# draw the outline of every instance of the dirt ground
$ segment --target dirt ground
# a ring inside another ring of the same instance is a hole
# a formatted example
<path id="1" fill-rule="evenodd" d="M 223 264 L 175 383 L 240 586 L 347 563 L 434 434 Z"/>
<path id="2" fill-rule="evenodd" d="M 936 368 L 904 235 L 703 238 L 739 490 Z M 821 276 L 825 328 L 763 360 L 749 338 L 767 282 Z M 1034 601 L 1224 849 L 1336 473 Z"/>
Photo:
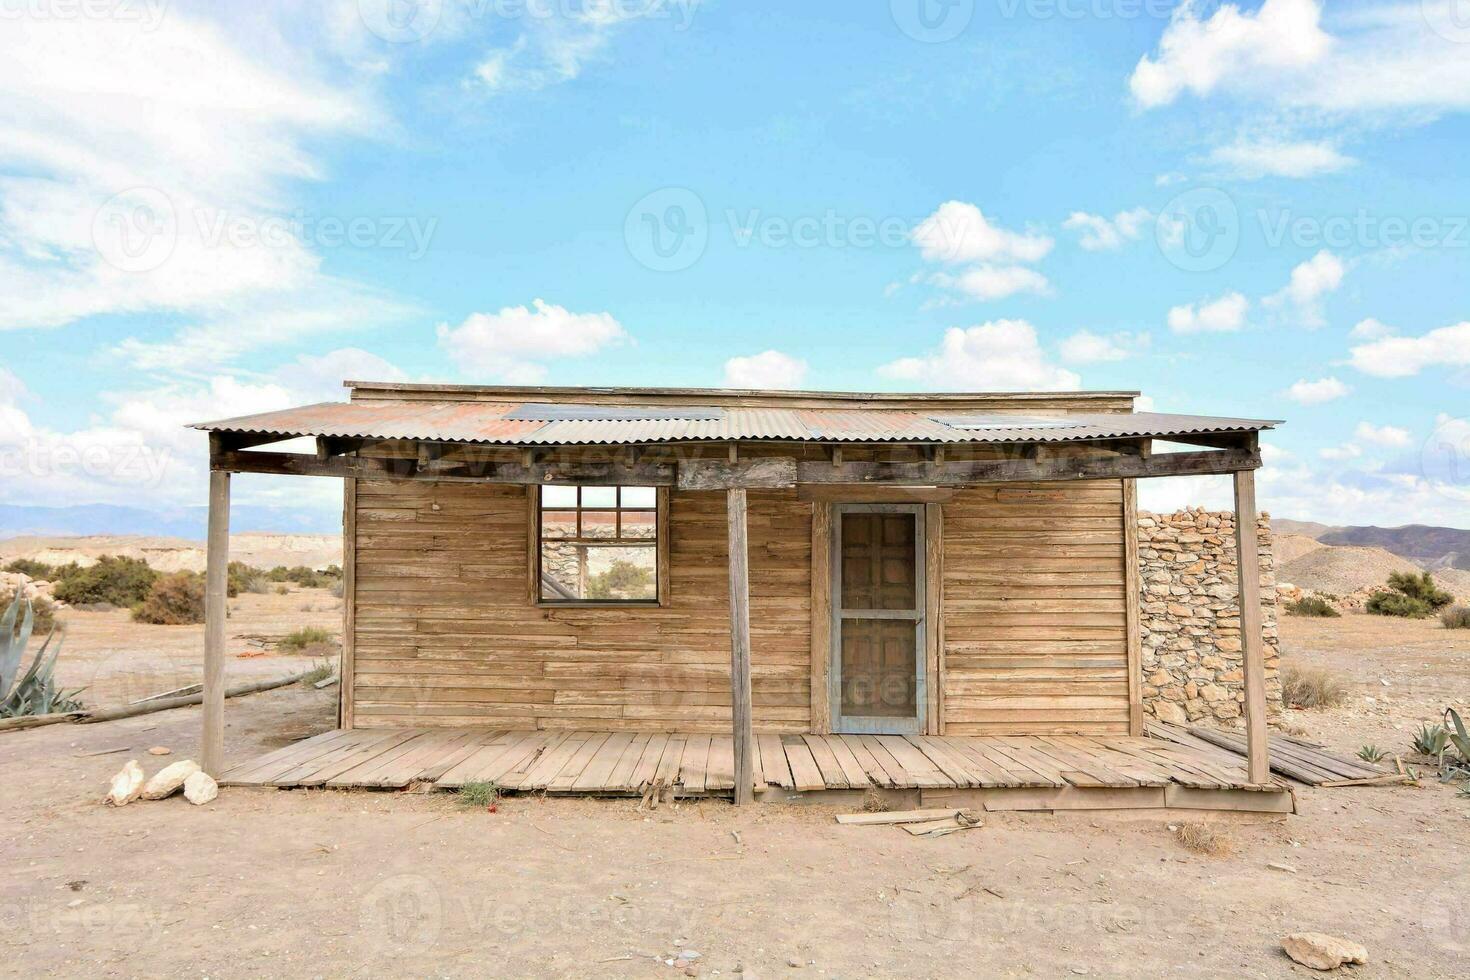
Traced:
<path id="1" fill-rule="evenodd" d="M 200 719 L 192 707 L 98 726 L 59 726 L 0 736 L 0 943 L 6 974 L 136 976 L 682 976 L 665 962 L 687 949 L 700 976 L 983 977 L 1308 976 L 1279 951 L 1285 932 L 1317 929 L 1361 941 L 1370 953 L 1356 977 L 1463 977 L 1470 973 L 1470 804 L 1444 785 L 1298 791 L 1298 816 L 1217 818 L 1232 850 L 1227 856 L 1198 856 L 1177 844 L 1167 826 L 1179 817 L 987 814 L 983 828 L 934 840 L 915 839 L 895 828 L 838 827 L 831 808 L 692 803 L 639 812 L 632 801 L 509 799 L 494 813 L 463 809 L 450 794 L 229 790 L 205 808 L 176 799 L 113 810 L 97 805 L 108 778 L 126 759 L 137 758 L 150 773 L 162 764 L 145 750 L 161 743 L 181 758 L 194 754 Z M 1291 712 L 1289 721 L 1335 748 L 1352 751 L 1367 740 L 1393 750 L 1447 702 L 1470 699 L 1470 639 L 1429 625 L 1353 617 L 1332 621 L 1286 621 L 1285 656 L 1341 668 L 1356 678 L 1350 705 L 1325 711 Z M 239 760 L 333 725 L 333 692 L 288 688 L 228 703 L 228 754 Z M 246 613 L 238 613 L 239 632 L 268 631 Z M 231 660 L 231 675 L 264 669 L 255 661 Z M 172 655 L 187 659 L 194 639 L 182 633 Z"/>

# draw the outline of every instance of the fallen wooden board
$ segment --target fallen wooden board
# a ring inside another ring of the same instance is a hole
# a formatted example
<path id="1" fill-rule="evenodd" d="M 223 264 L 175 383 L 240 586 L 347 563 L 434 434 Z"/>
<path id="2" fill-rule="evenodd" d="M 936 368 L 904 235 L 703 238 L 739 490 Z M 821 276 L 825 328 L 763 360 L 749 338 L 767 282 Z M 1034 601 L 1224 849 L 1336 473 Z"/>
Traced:
<path id="1" fill-rule="evenodd" d="M 836 815 L 836 821 L 841 824 L 850 825 L 888 825 L 916 823 L 954 818 L 962 811 L 958 808 L 945 808 L 873 813 L 842 814 Z"/>
<path id="2" fill-rule="evenodd" d="M 914 836 L 937 837 L 960 831 L 978 827 L 982 824 L 979 818 L 962 809 L 949 817 L 943 819 L 903 824 L 901 829 Z"/>
<path id="3" fill-rule="evenodd" d="M 131 702 L 132 705 L 142 704 L 159 700 L 202 692 L 202 683 L 195 683 L 167 691 L 155 693 Z"/>
<path id="4" fill-rule="evenodd" d="M 1384 785 L 1408 781 L 1405 777 L 1359 761 L 1348 759 L 1284 736 L 1273 735 L 1269 742 L 1268 752 L 1271 770 L 1279 775 L 1307 785 L 1329 788 L 1358 785 Z M 1147 728 L 1150 735 L 1185 745 L 1204 743 L 1243 759 L 1246 753 L 1245 741 L 1237 735 L 1196 726 L 1178 726 L 1152 722 Z"/>

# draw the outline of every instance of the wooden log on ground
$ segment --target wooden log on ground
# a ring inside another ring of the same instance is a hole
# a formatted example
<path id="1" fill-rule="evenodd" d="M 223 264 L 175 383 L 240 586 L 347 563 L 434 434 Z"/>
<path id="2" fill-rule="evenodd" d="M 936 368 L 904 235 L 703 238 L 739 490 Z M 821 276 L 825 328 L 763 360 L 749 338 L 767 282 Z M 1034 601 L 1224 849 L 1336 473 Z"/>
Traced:
<path id="1" fill-rule="evenodd" d="M 202 703 L 204 696 L 202 691 L 193 694 L 106 709 L 85 713 L 75 719 L 81 725 L 122 719 Z M 231 687 L 224 692 L 224 698 L 233 698 L 274 689 L 299 682 L 312 671 L 306 670 L 284 677 L 252 682 Z"/>
<path id="2" fill-rule="evenodd" d="M 16 731 L 73 721 L 82 716 L 82 712 L 64 712 L 30 716 L 22 716 L 4 719 L 0 719 L 0 731 Z"/>

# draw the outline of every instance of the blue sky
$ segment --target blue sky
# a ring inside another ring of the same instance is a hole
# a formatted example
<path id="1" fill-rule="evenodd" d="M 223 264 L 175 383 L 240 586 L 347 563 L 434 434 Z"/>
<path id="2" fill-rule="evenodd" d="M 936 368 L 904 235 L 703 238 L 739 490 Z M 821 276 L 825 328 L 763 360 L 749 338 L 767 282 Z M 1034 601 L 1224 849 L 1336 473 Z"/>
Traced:
<path id="1" fill-rule="evenodd" d="M 203 501 L 203 439 L 182 422 L 342 397 L 341 378 L 891 390 L 1142 389 L 1153 409 L 1288 419 L 1269 441 L 1262 505 L 1279 515 L 1337 523 L 1470 523 L 1470 248 L 1470 17 L 1448 2 L 1179 4 L 1153 0 L 884 0 L 866 4 L 745 0 L 335 0 L 321 4 L 18 0 L 0 12 L 0 332 L 0 504 L 112 503 L 161 509 Z M 339 490 L 327 482 L 242 478 L 237 501 L 331 512 Z M 1223 479 L 1147 484 L 1145 505 L 1224 504 Z"/>

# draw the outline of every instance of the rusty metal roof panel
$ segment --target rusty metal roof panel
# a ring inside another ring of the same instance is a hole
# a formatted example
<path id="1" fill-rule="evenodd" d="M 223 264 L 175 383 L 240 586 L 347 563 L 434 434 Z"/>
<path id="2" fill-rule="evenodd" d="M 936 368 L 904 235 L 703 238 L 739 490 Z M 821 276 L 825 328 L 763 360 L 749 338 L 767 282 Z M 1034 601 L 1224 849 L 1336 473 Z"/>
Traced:
<path id="1" fill-rule="evenodd" d="M 733 408 L 700 406 L 609 411 L 606 406 L 590 406 L 585 412 L 563 404 L 556 413 L 530 410 L 522 403 L 415 401 L 360 401 L 320 404 L 193 425 L 207 431 L 277 435 L 281 437 L 322 436 L 535 446 L 674 443 L 708 441 L 794 441 L 848 443 L 1013 443 L 1058 442 L 1260 431 L 1275 427 L 1275 421 L 1154 413 L 1075 413 L 1058 415 L 923 412 L 878 408 L 844 409 Z"/>

